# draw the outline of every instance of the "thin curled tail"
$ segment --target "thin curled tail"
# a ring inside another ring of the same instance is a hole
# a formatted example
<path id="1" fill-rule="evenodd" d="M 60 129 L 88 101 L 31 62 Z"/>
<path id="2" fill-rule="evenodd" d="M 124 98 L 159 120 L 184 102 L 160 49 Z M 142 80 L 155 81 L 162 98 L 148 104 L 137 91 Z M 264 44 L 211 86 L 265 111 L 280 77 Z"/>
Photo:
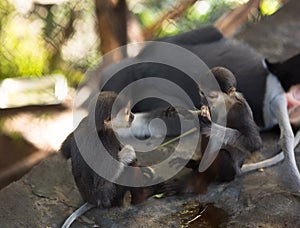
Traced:
<path id="1" fill-rule="evenodd" d="M 87 203 L 85 203 L 70 215 L 65 221 L 61 228 L 69 228 L 72 223 L 79 217 L 84 214 L 91 209 L 95 207 L 95 206 L 91 204 L 86 202 Z"/>

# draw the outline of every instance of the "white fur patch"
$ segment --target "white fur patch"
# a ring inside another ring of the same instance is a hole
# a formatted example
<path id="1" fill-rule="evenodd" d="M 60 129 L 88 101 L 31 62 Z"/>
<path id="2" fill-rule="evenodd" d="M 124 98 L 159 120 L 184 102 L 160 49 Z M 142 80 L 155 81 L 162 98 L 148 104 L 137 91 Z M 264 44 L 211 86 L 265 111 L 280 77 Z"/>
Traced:
<path id="1" fill-rule="evenodd" d="M 136 159 L 136 156 L 134 148 L 130 145 L 126 144 L 128 145 L 125 145 L 119 153 L 118 152 L 119 161 L 125 164 L 126 165 L 130 164 L 132 162 Z"/>
<path id="2" fill-rule="evenodd" d="M 274 99 L 279 95 L 283 94 L 284 92 L 283 88 L 282 88 L 281 84 L 277 78 L 277 77 L 270 73 L 269 74 L 267 77 L 266 86 L 266 92 L 263 105 L 263 116 L 265 125 L 264 129 L 268 129 L 278 124 L 278 121 L 271 109 L 271 104 Z"/>

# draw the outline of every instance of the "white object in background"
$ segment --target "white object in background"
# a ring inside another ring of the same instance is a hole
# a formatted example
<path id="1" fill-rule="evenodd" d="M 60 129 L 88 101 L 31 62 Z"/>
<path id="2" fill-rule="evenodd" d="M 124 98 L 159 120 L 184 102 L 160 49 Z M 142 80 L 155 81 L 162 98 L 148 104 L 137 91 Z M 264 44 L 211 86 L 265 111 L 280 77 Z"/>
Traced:
<path id="1" fill-rule="evenodd" d="M 0 84 L 0 108 L 9 108 L 26 106 L 31 105 L 50 105 L 59 104 L 63 102 L 67 95 L 68 89 L 67 82 L 64 76 L 59 74 L 50 75 L 34 78 L 10 78 L 3 80 Z"/>

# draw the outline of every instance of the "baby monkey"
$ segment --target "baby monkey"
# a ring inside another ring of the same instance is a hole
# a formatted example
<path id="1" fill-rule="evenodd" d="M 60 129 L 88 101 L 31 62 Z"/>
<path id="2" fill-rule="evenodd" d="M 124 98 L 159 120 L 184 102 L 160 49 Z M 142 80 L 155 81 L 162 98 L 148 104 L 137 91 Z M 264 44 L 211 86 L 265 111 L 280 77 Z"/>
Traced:
<path id="1" fill-rule="evenodd" d="M 117 128 L 129 128 L 134 117 L 130 110 L 130 102 L 123 97 L 117 99 L 117 94 L 113 92 L 101 92 L 96 101 L 95 111 L 88 114 L 80 123 L 73 133 L 68 136 L 61 146 L 61 152 L 66 159 L 71 158 L 72 167 L 72 171 L 76 184 L 83 199 L 86 203 L 74 212 L 65 222 L 62 227 L 69 227 L 75 219 L 94 207 L 107 208 L 114 206 L 120 206 L 123 202 L 125 193 L 129 190 L 131 193 L 131 199 L 132 203 L 138 203 L 150 195 L 146 188 L 136 188 L 124 186 L 114 183 L 123 173 L 126 166 L 137 166 L 135 151 L 131 145 L 122 146 L 116 136 L 112 127 Z M 103 156 L 103 152 L 96 143 L 100 140 L 106 150 L 112 158 L 118 161 L 118 167 L 109 167 L 109 161 L 103 161 L 99 166 L 104 165 L 107 170 L 111 173 L 111 177 L 110 181 L 98 175 L 86 162 L 81 153 L 91 153 L 91 156 Z M 131 178 L 138 178 L 142 174 L 138 169 Z M 77 143 L 80 143 L 85 151 L 80 151 Z M 151 170 L 144 168 L 143 170 L 152 176 Z M 97 135 L 90 133 L 96 128 Z M 116 112 L 112 113 L 113 104 Z"/>
<path id="2" fill-rule="evenodd" d="M 220 108 L 223 102 L 225 103 L 225 107 L 227 111 L 225 118 L 226 118 L 226 128 L 238 130 L 239 134 L 235 134 L 238 137 L 229 139 L 225 137 L 225 142 L 221 148 L 229 152 L 232 159 L 236 174 L 242 174 L 241 167 L 246 157 L 250 153 L 261 149 L 262 145 L 262 141 L 259 132 L 259 130 L 253 118 L 252 110 L 245 99 L 242 94 L 236 91 L 236 79 L 232 72 L 223 67 L 216 67 L 210 70 L 219 84 L 221 91 L 212 91 L 208 94 L 207 98 L 210 104 L 210 108 L 212 115 L 216 117 L 214 122 L 221 125 L 219 116 L 221 112 Z M 241 148 L 238 144 L 243 145 Z M 239 143 L 235 142 L 239 141 Z"/>
<path id="3" fill-rule="evenodd" d="M 254 122 L 252 112 L 247 102 L 244 98 L 242 94 L 236 91 L 236 80 L 232 72 L 225 68 L 221 67 L 216 67 L 210 70 L 219 84 L 221 91 L 210 90 L 205 96 L 201 93 L 202 100 L 207 99 L 213 121 L 210 125 L 204 124 L 200 129 L 202 135 L 199 147 L 199 151 L 196 151 L 197 158 L 190 160 L 185 167 L 193 169 L 193 172 L 183 179 L 170 184 L 166 189 L 177 193 L 186 192 L 205 193 L 207 189 L 208 184 L 214 181 L 221 182 L 233 180 L 236 175 L 242 174 L 241 167 L 245 159 L 248 154 L 262 148 L 262 142 L 258 128 Z M 222 138 L 220 132 L 225 131 L 224 141 L 220 150 L 204 152 L 208 144 L 208 140 L 218 140 Z M 199 171 L 199 165 L 204 161 L 205 172 Z M 183 159 L 177 159 L 171 162 L 175 165 L 177 162 L 182 163 Z M 222 118 L 226 118 L 226 126 L 222 126 Z M 227 113 L 222 110 L 224 102 Z M 213 125 L 216 129 L 214 134 L 211 130 Z M 221 116 L 224 112 L 227 116 Z M 208 157 L 204 158 L 207 153 Z M 201 118 L 200 122 L 204 120 Z"/>

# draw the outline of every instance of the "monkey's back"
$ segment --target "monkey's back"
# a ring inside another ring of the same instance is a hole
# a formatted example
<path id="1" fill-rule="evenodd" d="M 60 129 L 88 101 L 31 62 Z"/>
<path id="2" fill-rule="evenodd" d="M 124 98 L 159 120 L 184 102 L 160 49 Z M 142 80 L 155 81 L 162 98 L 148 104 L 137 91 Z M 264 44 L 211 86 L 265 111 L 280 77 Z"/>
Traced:
<path id="1" fill-rule="evenodd" d="M 96 173 L 86 162 L 83 157 L 79 149 L 73 133 L 68 136 L 68 137 L 63 144 L 61 150 L 65 156 L 69 154 L 71 158 L 72 168 L 72 172 L 79 191 L 84 201 L 103 208 L 120 205 L 126 190 L 123 186 L 112 183 Z M 83 137 L 83 143 L 86 144 L 83 148 L 88 145 L 89 149 L 94 150 L 100 150 L 98 154 L 101 158 L 101 153 L 105 152 L 98 149 L 96 140 L 101 140 L 102 144 L 114 159 L 118 159 L 117 156 L 120 146 L 120 145 L 112 130 L 103 128 L 98 131 L 98 135 L 94 135 L 90 134 L 90 130 L 87 126 L 86 120 L 84 119 L 76 130 L 76 137 Z"/>

